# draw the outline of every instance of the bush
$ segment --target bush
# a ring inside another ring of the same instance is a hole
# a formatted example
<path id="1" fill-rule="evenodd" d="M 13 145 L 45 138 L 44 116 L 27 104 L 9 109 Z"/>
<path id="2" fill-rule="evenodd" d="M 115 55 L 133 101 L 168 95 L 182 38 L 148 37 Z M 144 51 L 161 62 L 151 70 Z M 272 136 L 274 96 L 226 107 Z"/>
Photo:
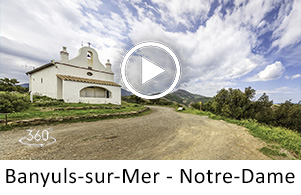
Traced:
<path id="1" fill-rule="evenodd" d="M 146 102 L 141 98 L 135 95 L 132 95 L 128 97 L 126 101 L 128 101 L 129 103 L 133 103 L 142 104 Z"/>
<path id="2" fill-rule="evenodd" d="M 198 102 L 194 103 L 191 103 L 190 106 L 195 109 L 200 110 L 200 103 L 196 103 Z"/>
<path id="3" fill-rule="evenodd" d="M 156 102 L 157 105 L 173 105 L 173 102 L 169 101 L 168 101 L 164 99 L 159 98 L 159 101 Z"/>
<path id="4" fill-rule="evenodd" d="M 0 108 L 0 112 L 2 113 L 6 113 L 19 112 L 28 109 L 30 104 L 29 96 L 28 95 L 18 94 L 20 93 L 3 92 L 5 93 L 0 93 L 0 102 L 1 100 Z"/>
<path id="5" fill-rule="evenodd" d="M 64 102 L 64 100 L 60 99 L 55 99 L 45 96 L 39 96 L 35 95 L 33 98 L 34 103 L 33 104 L 34 106 L 43 107 L 54 106 L 58 105 L 62 105 Z"/>

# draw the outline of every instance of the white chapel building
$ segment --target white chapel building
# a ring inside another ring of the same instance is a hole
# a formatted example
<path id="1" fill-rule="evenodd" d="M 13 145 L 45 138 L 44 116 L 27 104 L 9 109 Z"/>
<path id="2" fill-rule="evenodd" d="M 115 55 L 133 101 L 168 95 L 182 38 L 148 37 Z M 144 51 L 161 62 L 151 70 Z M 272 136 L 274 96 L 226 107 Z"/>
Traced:
<path id="1" fill-rule="evenodd" d="M 104 65 L 99 61 L 97 52 L 93 48 L 85 46 L 79 49 L 78 56 L 72 59 L 69 59 L 69 54 L 66 47 L 60 52 L 61 60 L 57 62 L 53 60 L 51 62 L 34 69 L 26 73 L 29 77 L 29 91 L 34 95 L 44 95 L 53 98 L 62 99 L 66 102 L 71 102 L 75 103 L 79 102 L 88 103 L 105 104 L 109 103 L 121 105 L 121 86 L 114 82 L 114 74 L 111 70 L 111 65 L 109 61 Z"/>

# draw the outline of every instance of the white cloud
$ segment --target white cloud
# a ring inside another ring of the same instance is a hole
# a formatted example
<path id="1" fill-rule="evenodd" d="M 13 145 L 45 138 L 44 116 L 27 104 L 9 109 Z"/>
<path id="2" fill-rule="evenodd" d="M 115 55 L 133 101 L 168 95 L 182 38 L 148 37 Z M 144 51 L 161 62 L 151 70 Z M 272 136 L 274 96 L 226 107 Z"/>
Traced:
<path id="1" fill-rule="evenodd" d="M 157 4 L 159 6 L 159 10 L 158 10 L 164 22 L 170 25 L 175 26 L 179 24 L 181 24 L 188 28 L 194 27 L 193 26 L 192 22 L 193 23 L 197 22 L 198 20 L 203 21 L 207 19 L 207 15 L 210 9 L 211 4 L 213 0 L 208 1 L 196 0 L 185 0 L 185 3 L 181 0 L 165 1 L 167 0 L 154 0 L 153 2 Z"/>
<path id="2" fill-rule="evenodd" d="M 224 88 L 228 88 L 234 85 L 236 85 L 236 83 L 228 81 L 218 80 L 214 81 L 210 80 L 206 81 L 201 81 L 197 79 L 194 79 L 187 83 L 183 84 L 180 85 L 179 88 L 184 89 L 192 93 L 199 94 L 206 96 L 211 97 L 215 96 L 220 89 Z"/>
<path id="3" fill-rule="evenodd" d="M 285 69 L 281 62 L 280 61 L 276 61 L 276 62 L 267 66 L 266 67 L 265 69 L 259 72 L 259 73 L 254 76 L 250 78 L 247 78 L 246 81 L 266 81 L 270 80 L 279 79 L 282 75 Z"/>
<path id="4" fill-rule="evenodd" d="M 261 24 L 262 20 L 267 12 L 269 12 L 272 8 L 273 10 L 273 5 L 278 2 L 274 0 L 267 0 L 263 2 L 264 1 L 258 0 L 253 0 L 248 2 L 246 1 L 242 2 L 246 5 L 240 9 L 239 8 L 235 14 L 237 14 L 237 18 L 235 19 L 238 19 L 242 21 L 242 23 L 252 25 L 253 27 L 257 27 Z M 237 2 L 236 7 L 238 8 L 241 2 Z"/>
<path id="5" fill-rule="evenodd" d="M 268 94 L 289 94 L 294 93 L 299 90 L 293 88 L 287 87 L 280 87 L 278 88 L 273 89 L 261 90 L 257 90 L 257 94 L 267 93 Z"/>
<path id="6" fill-rule="evenodd" d="M 281 21 L 282 21 L 280 25 L 273 33 L 273 38 L 276 39 L 273 43 L 273 46 L 278 46 L 281 48 L 283 48 L 289 45 L 297 43 L 301 41 L 301 29 L 299 23 L 300 25 L 301 11 L 301 1 L 299 0 L 295 0 L 292 6 L 291 7 L 287 6 L 282 11 L 279 15 L 280 22 Z"/>
<path id="7" fill-rule="evenodd" d="M 263 86 L 265 89 L 256 90 L 256 98 L 258 98 L 264 93 L 265 93 L 269 96 L 270 100 L 273 100 L 275 104 L 276 103 L 279 103 L 284 102 L 287 100 L 292 100 L 292 102 L 297 103 L 301 100 L 300 87 L 295 88 L 286 86 L 273 88 L 268 88 L 264 86 Z"/>
<path id="8" fill-rule="evenodd" d="M 13 45 L 13 41 L 39 49 L 38 53 L 31 51 L 33 57 L 42 56 L 42 59 L 49 60 L 58 56 L 61 45 L 66 45 L 71 56 L 76 54 L 81 40 L 92 42 L 92 46 L 97 48 L 100 58 L 103 62 L 106 58 L 111 58 L 117 82 L 119 82 L 119 65 L 125 46 L 121 41 L 128 38 L 135 44 L 142 41 L 153 40 L 160 41 L 170 46 L 180 57 L 183 68 L 181 80 L 181 86 L 188 84 L 192 87 L 194 81 L 204 81 L 207 86 L 213 86 L 205 90 L 216 91 L 221 87 L 225 87 L 229 79 L 237 79 L 252 71 L 262 61 L 262 57 L 252 54 L 250 45 L 254 44 L 254 34 L 247 28 L 242 28 L 240 21 L 240 10 L 236 10 L 233 14 L 229 14 L 224 18 L 217 13 L 207 20 L 206 26 L 199 26 L 196 32 L 169 32 L 161 23 L 157 23 L 150 11 L 134 2 L 132 4 L 138 12 L 139 17 L 134 17 L 133 11 L 126 7 L 123 3 L 119 3 L 119 7 L 122 7 L 124 17 L 112 12 L 107 16 L 92 12 L 82 13 L 81 6 L 88 8 L 95 10 L 98 5 L 92 6 L 91 4 L 87 7 L 87 2 L 81 2 L 81 5 L 74 1 L 67 3 L 37 3 L 34 5 L 35 9 L 32 13 L 27 13 L 29 4 L 25 5 L 12 2 L 11 5 L 7 5 L 4 10 L 5 16 L 15 21 L 7 21 L 2 29 L 5 29 L 3 35 L 7 39 L 12 39 L 12 47 L 20 48 L 18 45 Z M 167 25 L 177 25 L 181 23 L 187 27 L 191 27 L 192 23 L 205 20 L 210 9 L 211 2 L 197 1 L 190 1 L 183 4 L 179 1 L 170 2 L 162 1 L 155 1 L 159 8 L 152 8 L 161 14 L 161 22 Z M 17 10 L 21 13 L 25 13 L 23 17 L 30 21 L 31 25 L 40 27 L 35 31 L 28 29 L 28 25 L 21 20 L 16 21 L 14 18 L 19 15 L 11 9 Z M 14 23 L 19 29 L 11 28 L 8 23 Z M 248 11 L 244 16 L 247 19 L 252 12 Z M 53 11 L 46 12 L 42 12 L 45 7 Z M 221 85 L 215 85 L 218 81 Z M 247 4 L 248 8 L 252 5 Z M 36 37 L 33 39 L 29 37 Z"/>
<path id="9" fill-rule="evenodd" d="M 289 79 L 293 80 L 299 78 L 301 78 L 301 74 L 294 74 L 296 75 L 289 76 L 285 76 L 286 79 Z"/>
<path id="10" fill-rule="evenodd" d="M 195 85 L 206 85 L 211 87 L 203 88 L 203 93 L 213 95 L 222 87 L 226 87 L 229 82 L 226 80 L 238 79 L 250 72 L 262 62 L 262 57 L 251 53 L 251 46 L 253 43 L 252 32 L 245 28 L 242 28 L 239 23 L 233 20 L 233 16 L 228 16 L 224 18 L 216 14 L 206 21 L 206 27 L 200 26 L 195 33 L 189 32 L 167 32 L 163 26 L 148 18 L 142 16 L 140 20 L 134 18 L 130 22 L 131 29 L 129 36 L 134 44 L 144 41 L 151 40 L 159 41 L 169 46 L 176 52 L 180 59 L 182 66 L 182 74 L 179 87 L 184 88 L 188 86 L 193 89 Z M 204 83 L 196 83 L 196 81 L 201 81 Z M 146 10 L 140 12 L 146 14 Z M 221 84 L 216 85 L 217 82 Z"/>
<path id="11" fill-rule="evenodd" d="M 267 64 L 263 56 L 254 54 L 252 50 L 258 43 L 258 34 L 262 34 L 268 30 L 278 29 L 272 36 L 276 40 L 273 44 L 282 47 L 295 43 L 300 39 L 296 25 L 301 19 L 297 17 L 300 8 L 296 6 L 299 1 L 295 1 L 294 6 L 282 6 L 277 21 L 272 25 L 264 20 L 265 15 L 273 9 L 280 2 L 271 0 L 263 1 L 235 1 L 235 7 L 224 16 L 220 12 L 222 5 L 218 6 L 210 19 L 208 15 L 212 1 L 171 1 L 153 0 L 153 6 L 148 2 L 138 0 L 129 2 L 120 1 L 112 2 L 112 6 L 107 6 L 106 3 L 77 0 L 67 1 L 19 1 L 11 0 L 1 3 L 1 43 L 1 54 L 7 55 L 5 60 L 1 64 L 1 69 L 8 65 L 16 67 L 20 67 L 25 63 L 29 65 L 50 61 L 52 59 L 59 59 L 59 52 L 63 45 L 67 46 L 71 58 L 76 55 L 82 41 L 92 43 L 92 47 L 96 48 L 103 63 L 109 57 L 113 65 L 116 81 L 120 83 L 120 63 L 123 55 L 129 47 L 142 41 L 154 40 L 162 42 L 169 46 L 176 52 L 180 59 L 182 67 L 182 75 L 178 87 L 194 90 L 205 95 L 215 95 L 216 91 L 224 87 L 230 87 L 239 82 L 240 78 L 255 70 L 259 64 Z M 248 81 L 268 80 L 280 78 L 285 67 L 279 62 L 275 62 L 254 76 Z M 187 29 L 182 31 L 176 28 L 181 24 Z M 200 26 L 194 24 L 206 23 Z M 227 2 L 220 1 L 223 5 Z M 193 27 L 193 31 L 188 30 Z M 256 28 L 260 29 L 257 33 Z"/>

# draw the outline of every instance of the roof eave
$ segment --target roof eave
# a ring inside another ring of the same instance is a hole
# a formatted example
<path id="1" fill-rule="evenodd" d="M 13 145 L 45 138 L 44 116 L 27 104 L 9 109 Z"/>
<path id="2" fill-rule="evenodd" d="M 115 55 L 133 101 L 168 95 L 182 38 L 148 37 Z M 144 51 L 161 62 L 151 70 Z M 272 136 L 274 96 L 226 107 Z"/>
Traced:
<path id="1" fill-rule="evenodd" d="M 50 62 L 46 64 L 45 64 L 30 71 L 26 72 L 26 75 L 31 74 L 38 71 L 53 65 L 55 65 L 55 62 Z"/>
<path id="2" fill-rule="evenodd" d="M 120 85 L 112 81 L 106 81 L 95 79 L 90 79 L 86 78 L 78 77 L 67 75 L 56 74 L 57 77 L 65 81 L 78 82 L 80 82 L 94 84 L 106 85 L 110 86 L 121 87 Z"/>

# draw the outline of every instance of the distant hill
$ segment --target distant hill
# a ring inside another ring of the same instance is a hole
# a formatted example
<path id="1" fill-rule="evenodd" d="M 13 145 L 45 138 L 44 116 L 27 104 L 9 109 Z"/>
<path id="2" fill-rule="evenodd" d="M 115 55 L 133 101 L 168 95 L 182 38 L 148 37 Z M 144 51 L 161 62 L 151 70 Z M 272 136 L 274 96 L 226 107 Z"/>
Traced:
<path id="1" fill-rule="evenodd" d="M 121 89 L 121 96 L 128 96 L 132 95 L 132 93 L 122 88 Z"/>
<path id="2" fill-rule="evenodd" d="M 29 88 L 29 83 L 22 83 L 24 84 L 20 84 L 18 85 L 25 88 Z"/>
<path id="3" fill-rule="evenodd" d="M 171 101 L 177 102 L 178 103 L 183 104 L 187 106 L 191 103 L 200 102 L 205 103 L 210 100 L 212 100 L 212 97 L 208 97 L 196 94 L 193 94 L 185 90 L 181 89 L 178 90 L 165 96 L 165 98 Z"/>
<path id="4" fill-rule="evenodd" d="M 205 103 L 210 100 L 212 100 L 212 97 L 208 97 L 196 94 L 193 94 L 185 90 L 181 89 L 178 90 L 163 97 L 162 99 L 166 101 L 170 101 L 176 103 L 182 104 L 187 106 L 191 103 L 200 102 Z M 125 97 L 128 96 L 133 95 L 132 93 L 124 89 L 121 89 L 121 96 Z M 146 100 L 144 101 L 148 101 L 150 100 Z M 154 95 L 153 93 L 152 95 Z"/>

